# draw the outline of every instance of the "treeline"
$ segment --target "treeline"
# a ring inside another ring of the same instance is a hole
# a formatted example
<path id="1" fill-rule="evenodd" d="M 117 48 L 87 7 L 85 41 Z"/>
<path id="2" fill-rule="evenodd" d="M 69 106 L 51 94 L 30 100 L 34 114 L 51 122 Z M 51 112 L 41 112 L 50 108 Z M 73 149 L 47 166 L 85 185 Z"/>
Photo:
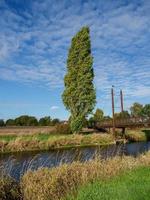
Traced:
<path id="1" fill-rule="evenodd" d="M 2 119 L 0 120 L 0 124 L 1 128 L 3 126 L 53 126 L 60 123 L 60 120 L 56 118 L 54 119 L 50 119 L 52 118 L 48 116 L 40 118 L 39 120 L 35 117 L 33 116 L 24 115 L 20 116 L 15 119 L 9 119 L 5 121 Z"/>
<path id="2" fill-rule="evenodd" d="M 6 121 L 5 121 L 1 119 L 0 121 L 0 125 L 1 127 L 4 126 L 54 126 L 61 123 L 62 122 L 58 119 L 57 118 L 53 119 L 49 116 L 44 117 L 39 119 L 39 121 L 36 117 L 32 116 L 24 115 L 19 117 L 18 117 L 15 119 L 9 119 Z M 141 117 L 150 118 L 150 104 L 147 104 L 143 105 L 139 103 L 134 103 L 130 108 L 130 110 L 117 113 L 115 113 L 115 118 L 117 119 L 135 117 Z M 100 121 L 108 120 L 113 119 L 109 116 L 105 116 L 103 110 L 98 108 L 89 119 L 84 118 L 83 125 L 85 127 L 93 127 L 94 123 Z M 68 122 L 69 122 L 70 125 L 70 119 Z"/>

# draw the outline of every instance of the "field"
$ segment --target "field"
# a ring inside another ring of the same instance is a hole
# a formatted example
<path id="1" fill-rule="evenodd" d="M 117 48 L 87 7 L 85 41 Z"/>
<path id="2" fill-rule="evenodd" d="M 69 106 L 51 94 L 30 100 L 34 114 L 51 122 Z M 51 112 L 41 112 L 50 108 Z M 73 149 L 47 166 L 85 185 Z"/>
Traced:
<path id="1" fill-rule="evenodd" d="M 55 127 L 53 126 L 38 126 L 34 127 L 36 126 L 32 127 L 33 126 L 27 127 L 28 126 L 24 127 L 15 127 L 11 126 L 13 127 L 4 127 L 2 128 L 1 126 L 0 131 L 0 136 L 3 135 L 15 135 L 19 136 L 26 135 L 30 135 L 42 133 L 52 133 L 55 129 Z"/>

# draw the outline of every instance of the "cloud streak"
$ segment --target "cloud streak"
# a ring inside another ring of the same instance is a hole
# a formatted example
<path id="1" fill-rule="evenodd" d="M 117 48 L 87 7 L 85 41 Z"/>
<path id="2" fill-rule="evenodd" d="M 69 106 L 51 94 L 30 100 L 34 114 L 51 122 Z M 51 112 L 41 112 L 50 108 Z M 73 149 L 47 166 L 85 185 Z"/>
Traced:
<path id="1" fill-rule="evenodd" d="M 127 96 L 134 97 L 146 97 L 150 96 L 150 57 L 150 28 L 150 12 L 149 14 L 150 5 L 150 1 L 132 1 L 125 5 L 124 1 L 115 1 L 115 3 L 111 1 L 90 1 L 83 2 L 79 0 L 75 1 L 70 1 L 64 0 L 56 2 L 57 1 L 28 1 L 27 5 L 22 8 L 19 2 L 21 1 L 16 1 L 16 6 L 12 6 L 4 1 L 0 1 L 0 11 L 1 15 L 0 22 L 1 27 L 0 32 L 0 79 L 5 80 L 17 81 L 22 83 L 35 84 L 51 89 L 58 88 L 63 88 L 63 78 L 65 73 L 67 53 L 72 36 L 84 25 L 89 25 L 91 30 L 92 50 L 94 58 L 95 82 L 97 93 L 100 93 L 102 98 L 107 98 L 109 89 L 113 85 L 124 90 Z"/>

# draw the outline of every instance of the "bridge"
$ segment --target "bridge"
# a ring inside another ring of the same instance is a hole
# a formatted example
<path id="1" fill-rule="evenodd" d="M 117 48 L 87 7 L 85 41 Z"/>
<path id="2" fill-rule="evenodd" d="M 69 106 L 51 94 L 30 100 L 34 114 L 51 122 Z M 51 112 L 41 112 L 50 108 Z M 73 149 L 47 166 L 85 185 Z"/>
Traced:
<path id="1" fill-rule="evenodd" d="M 150 118 L 138 117 L 132 117 L 128 118 L 122 118 L 116 119 L 114 120 L 115 128 L 123 128 L 121 129 L 130 128 L 146 127 L 150 127 Z M 95 128 L 100 129 L 114 128 L 113 127 L 113 120 L 111 119 L 109 120 L 104 120 L 100 122 L 96 122 L 95 127 Z"/>

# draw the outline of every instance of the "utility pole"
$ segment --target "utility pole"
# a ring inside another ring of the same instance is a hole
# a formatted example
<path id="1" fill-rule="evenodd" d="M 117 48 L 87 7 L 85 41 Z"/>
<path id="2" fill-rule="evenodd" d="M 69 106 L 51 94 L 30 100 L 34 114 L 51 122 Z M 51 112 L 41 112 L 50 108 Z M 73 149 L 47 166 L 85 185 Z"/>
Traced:
<path id="1" fill-rule="evenodd" d="M 121 112 L 125 111 L 124 110 L 123 101 L 123 93 L 121 89 L 120 92 L 120 96 L 121 108 Z"/>
<path id="2" fill-rule="evenodd" d="M 113 125 L 113 134 L 115 134 L 115 112 L 114 99 L 114 88 L 113 90 L 114 86 L 113 85 L 111 90 L 112 102 L 112 111 Z"/>

